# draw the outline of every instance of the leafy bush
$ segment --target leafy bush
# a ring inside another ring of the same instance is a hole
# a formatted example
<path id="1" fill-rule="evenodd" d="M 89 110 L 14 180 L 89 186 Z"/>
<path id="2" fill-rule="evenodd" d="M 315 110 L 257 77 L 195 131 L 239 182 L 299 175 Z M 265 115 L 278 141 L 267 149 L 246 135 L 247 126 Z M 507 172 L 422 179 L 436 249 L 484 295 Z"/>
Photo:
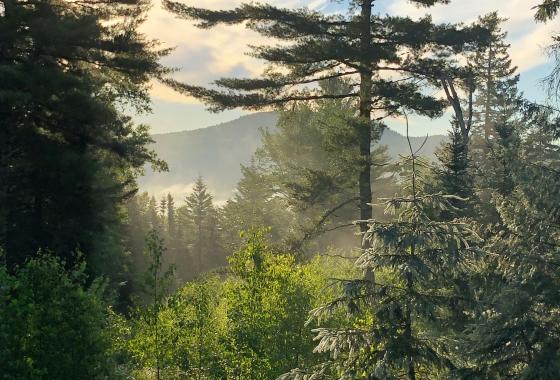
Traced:
<path id="1" fill-rule="evenodd" d="M 30 259 L 13 273 L 8 273 L 5 267 L 0 267 L 0 371 L 3 379 L 93 379 L 116 378 L 110 352 L 110 341 L 107 328 L 107 307 L 103 300 L 104 282 L 99 280 L 86 287 L 85 265 L 79 265 L 66 270 L 64 261 L 41 252 L 36 258 Z"/>

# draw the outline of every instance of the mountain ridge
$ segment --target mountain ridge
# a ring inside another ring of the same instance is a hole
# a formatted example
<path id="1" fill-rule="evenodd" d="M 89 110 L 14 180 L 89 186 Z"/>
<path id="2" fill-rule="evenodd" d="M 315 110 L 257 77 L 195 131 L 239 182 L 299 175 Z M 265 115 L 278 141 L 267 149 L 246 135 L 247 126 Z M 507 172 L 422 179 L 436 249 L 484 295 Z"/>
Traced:
<path id="1" fill-rule="evenodd" d="M 240 117 L 231 121 L 192 130 L 165 133 L 151 135 L 155 142 L 151 145 L 160 158 L 168 162 L 169 172 L 155 173 L 148 166 L 145 170 L 145 175 L 138 179 L 140 191 L 146 191 L 160 197 L 170 192 L 180 202 L 189 192 L 196 177 L 202 176 L 218 202 L 225 202 L 232 194 L 241 175 L 240 165 L 249 163 L 256 149 L 261 146 L 262 130 L 274 131 L 279 116 L 274 112 L 261 112 Z M 390 129 L 386 129 L 377 145 L 387 145 L 389 155 L 395 159 L 400 155 L 406 154 L 410 151 L 405 137 Z M 446 138 L 441 134 L 428 137 L 422 150 L 425 155 L 433 159 L 435 150 Z M 426 137 L 411 137 L 411 143 L 415 149 L 421 146 Z"/>

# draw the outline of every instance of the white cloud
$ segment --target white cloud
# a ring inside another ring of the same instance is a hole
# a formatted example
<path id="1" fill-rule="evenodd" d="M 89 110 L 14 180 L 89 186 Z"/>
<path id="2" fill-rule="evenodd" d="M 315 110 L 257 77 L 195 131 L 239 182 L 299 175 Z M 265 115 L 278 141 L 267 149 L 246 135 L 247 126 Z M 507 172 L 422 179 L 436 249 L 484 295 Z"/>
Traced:
<path id="1" fill-rule="evenodd" d="M 247 55 L 248 49 L 247 45 L 259 45 L 271 42 L 242 26 L 218 26 L 210 30 L 202 30 L 194 27 L 192 21 L 178 19 L 161 7 L 161 2 L 156 0 L 143 30 L 149 37 L 158 39 L 167 47 L 176 47 L 175 51 L 164 62 L 181 70 L 176 74 L 176 78 L 191 84 L 206 85 L 218 78 L 232 75 L 255 76 L 261 73 L 263 67 L 262 63 Z M 512 45 L 511 54 L 514 63 L 523 72 L 546 62 L 546 57 L 543 50 L 551 41 L 551 34 L 559 31 L 553 22 L 546 24 L 534 23 L 532 7 L 540 0 L 454 0 L 448 5 L 439 5 L 429 9 L 416 7 L 406 0 L 378 0 L 376 6 L 391 14 L 419 17 L 429 13 L 436 22 L 473 22 L 480 15 L 495 11 L 509 20 L 502 26 L 509 34 L 509 41 Z M 305 6 L 316 9 L 323 9 L 329 5 L 330 0 L 268 0 L 264 2 L 284 7 L 301 7 Z M 156 99 L 182 103 L 198 103 L 193 99 L 188 99 L 159 84 L 154 84 L 152 94 Z M 204 7 L 212 9 L 230 9 L 240 4 L 242 0 L 204 0 Z M 200 5 L 200 0 L 182 0 L 189 5 Z"/>
<path id="2" fill-rule="evenodd" d="M 514 65 L 518 66 L 521 72 L 531 69 L 546 62 L 546 57 L 543 53 L 543 48 L 549 45 L 551 41 L 551 35 L 558 29 L 553 23 L 543 24 L 534 22 L 534 12 L 532 8 L 541 0 L 455 0 L 447 5 L 438 5 L 430 9 L 416 7 L 406 0 L 382 0 L 391 14 L 402 15 L 408 15 L 412 17 L 419 17 L 427 14 L 431 14 L 435 22 L 463 22 L 467 23 L 474 22 L 480 15 L 484 15 L 497 10 L 500 16 L 509 19 L 503 24 L 503 29 L 509 33 L 508 40 L 511 45 L 511 55 Z"/>
<path id="3" fill-rule="evenodd" d="M 142 27 L 142 31 L 147 34 L 150 38 L 157 39 L 166 47 L 174 47 L 175 49 L 170 56 L 166 58 L 165 63 L 181 70 L 176 75 L 177 79 L 193 84 L 204 85 L 220 77 L 238 74 L 241 70 L 244 75 L 255 76 L 261 73 L 263 64 L 246 54 L 249 50 L 247 45 L 259 45 L 269 42 L 259 35 L 241 26 L 224 26 L 220 25 L 210 30 L 199 29 L 193 26 L 193 22 L 179 19 L 162 8 L 161 1 L 157 0 L 154 4 L 146 22 Z M 329 0 L 270 0 L 264 2 L 284 7 L 308 7 L 318 9 L 328 4 Z M 166 101 L 196 103 L 194 99 L 185 100 L 183 96 L 167 89 L 160 85 L 154 84 L 152 94 L 154 98 Z M 204 7 L 211 9 L 231 9 L 242 2 L 235 0 L 204 0 Z M 184 0 L 185 4 L 199 6 L 201 2 L 192 0 Z"/>

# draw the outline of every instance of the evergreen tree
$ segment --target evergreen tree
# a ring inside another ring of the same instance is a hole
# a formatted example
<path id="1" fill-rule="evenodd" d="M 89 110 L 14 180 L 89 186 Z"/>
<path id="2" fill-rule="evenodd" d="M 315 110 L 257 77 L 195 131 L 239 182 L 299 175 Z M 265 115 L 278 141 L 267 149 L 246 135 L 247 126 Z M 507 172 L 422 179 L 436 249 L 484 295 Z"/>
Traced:
<path id="1" fill-rule="evenodd" d="M 171 194 L 168 194 L 166 203 L 167 207 L 166 213 L 167 217 L 167 229 L 168 235 L 171 241 L 175 243 L 176 237 L 176 224 L 175 205 L 174 200 Z"/>
<path id="2" fill-rule="evenodd" d="M 87 270 L 118 276 L 105 265 L 123 266 L 123 251 L 118 234 L 122 201 L 135 192 L 134 178 L 148 162 L 163 167 L 148 146 L 151 140 L 146 126 L 136 126 L 120 111 L 125 105 L 140 112 L 149 109 L 148 82 L 168 72 L 157 62 L 167 51 L 158 50 L 156 42 L 149 40 L 138 31 L 148 6 L 146 1 L 80 1 L 42 0 L 30 2 L 2 0 L 0 16 L 0 171 L 0 245 L 5 248 L 9 267 L 23 263 L 27 257 L 34 255 L 39 247 L 49 248 L 69 261 L 78 247 L 87 255 L 90 265 Z"/>
<path id="3" fill-rule="evenodd" d="M 549 94 L 557 99 L 559 94 L 560 86 L 560 35 L 556 34 L 552 36 L 553 43 L 548 46 L 548 53 L 554 61 L 554 65 L 552 71 L 546 79 Z M 556 0 L 544 0 L 540 3 L 532 8 L 536 10 L 535 17 L 535 21 L 544 23 L 555 19 L 560 8 L 560 1 Z"/>
<path id="4" fill-rule="evenodd" d="M 284 236 L 284 243 L 292 251 L 306 251 L 320 249 L 336 241 L 337 245 L 344 247 L 355 246 L 357 237 L 347 229 L 354 226 L 355 210 L 359 207 L 357 176 L 361 167 L 355 163 L 360 159 L 359 149 L 355 143 L 358 138 L 357 134 L 351 123 L 354 112 L 352 102 L 347 100 L 327 100 L 297 103 L 291 108 L 281 112 L 276 131 L 264 133 L 263 146 L 255 153 L 262 174 L 280 198 L 293 212 L 290 229 Z M 390 174 L 395 170 L 388 163 L 389 159 L 386 153 L 386 147 L 376 146 L 371 153 L 372 165 L 371 169 L 372 187 L 377 188 L 378 194 L 390 195 L 395 189 L 394 177 Z M 339 78 L 320 82 L 321 87 L 332 93 L 346 93 L 350 91 L 349 84 Z"/>
<path id="5" fill-rule="evenodd" d="M 476 137 L 474 144 L 485 153 L 485 146 L 491 143 L 496 137 L 498 125 L 508 124 L 512 122 L 518 112 L 520 97 L 517 90 L 517 84 L 520 76 L 516 74 L 517 67 L 513 66 L 508 52 L 510 45 L 505 42 L 508 33 L 501 31 L 500 24 L 506 20 L 502 18 L 495 12 L 478 19 L 480 24 L 491 31 L 489 44 L 472 56 L 469 62 L 477 81 L 477 91 L 475 95 L 473 118 L 473 132 Z"/>
<path id="6" fill-rule="evenodd" d="M 477 286 L 476 306 L 472 313 L 473 317 L 463 349 L 466 354 L 466 363 L 477 363 L 464 371 L 469 376 L 487 379 L 515 378 L 551 380 L 560 377 L 560 336 L 557 331 L 560 300 L 556 291 L 559 285 L 558 256 L 560 244 L 560 213 L 556 197 L 560 190 L 559 161 L 560 154 L 558 147 L 550 144 L 552 140 L 539 134 L 524 141 L 520 150 L 521 160 L 528 165 L 512 165 L 511 171 L 514 187 L 506 194 L 497 194 L 493 199 L 500 223 L 492 229 L 492 234 L 486 241 L 485 251 L 489 253 L 478 261 L 472 282 Z"/>
<path id="7" fill-rule="evenodd" d="M 157 230 L 161 232 L 161 220 L 159 216 L 157 202 L 156 198 L 152 195 L 149 199 L 147 206 L 146 212 L 146 216 L 148 221 L 149 228 Z"/>
<path id="8" fill-rule="evenodd" d="M 361 315 L 363 323 L 343 329 L 323 328 L 317 329 L 319 343 L 315 351 L 329 353 L 332 360 L 320 366 L 314 371 L 315 375 L 329 373 L 339 378 L 374 379 L 416 379 L 450 375 L 455 368 L 453 359 L 457 352 L 447 344 L 447 338 L 453 334 L 453 324 L 447 320 L 453 314 L 452 305 L 458 303 L 461 297 L 455 289 L 456 279 L 460 278 L 465 260 L 469 255 L 469 245 L 476 237 L 465 222 L 460 220 L 442 221 L 433 219 L 434 210 L 444 212 L 452 208 L 451 201 L 457 200 L 457 195 L 429 194 L 423 193 L 418 180 L 418 167 L 424 165 L 411 149 L 411 156 L 402 163 L 411 167 L 405 188 L 405 195 L 384 201 L 389 212 L 397 213 L 397 219 L 389 222 L 368 220 L 370 228 L 364 237 L 370 241 L 370 248 L 363 253 L 356 263 L 363 269 L 369 269 L 377 274 L 375 283 L 362 280 L 342 280 L 344 292 L 341 297 L 312 311 L 311 318 L 323 319 L 340 307 L 348 308 L 349 313 Z M 307 371 L 295 370 L 285 378 L 301 376 Z"/>
<path id="9" fill-rule="evenodd" d="M 560 7 L 560 1 L 556 0 L 544 0 L 533 8 L 536 9 L 535 20 L 543 22 L 553 19 L 557 14 Z"/>
<path id="10" fill-rule="evenodd" d="M 460 132 L 456 126 L 449 133 L 449 141 L 443 144 L 442 148 L 436 153 L 439 163 L 434 169 L 435 179 L 435 183 L 431 185 L 437 193 L 439 191 L 445 194 L 452 194 L 461 199 L 450 200 L 450 203 L 453 207 L 445 212 L 439 214 L 440 218 L 447 220 L 453 219 L 457 217 L 472 216 L 475 196 L 474 181 L 468 149 L 464 143 Z"/>
<path id="11" fill-rule="evenodd" d="M 507 194 L 513 190 L 512 169 L 516 162 L 517 147 L 521 128 L 521 111 L 522 106 L 521 95 L 516 87 L 520 77 L 516 73 L 517 68 L 512 65 L 508 50 L 510 45 L 505 42 L 507 35 L 500 27 L 504 20 L 494 12 L 479 19 L 479 23 L 490 31 L 490 37 L 488 45 L 479 50 L 469 58 L 469 64 L 476 78 L 477 90 L 474 95 L 473 110 L 473 136 L 469 143 L 472 153 L 468 158 L 472 163 L 471 171 L 477 198 L 485 200 L 476 204 L 480 209 L 476 218 L 483 223 L 493 223 L 498 222 L 499 217 L 497 212 L 489 201 L 492 197 L 492 193 L 496 191 L 501 194 Z"/>
<path id="12" fill-rule="evenodd" d="M 167 219 L 167 197 L 163 195 L 159 203 L 159 214 L 163 225 L 166 225 Z"/>
<path id="13" fill-rule="evenodd" d="M 217 266 L 221 264 L 222 255 L 218 230 L 219 226 L 218 215 L 213 203 L 213 198 L 202 178 L 198 176 L 191 194 L 186 197 L 186 220 L 191 236 L 188 236 L 192 249 L 191 251 L 194 256 L 196 272 L 194 272 L 199 274 L 213 266 Z"/>
<path id="14" fill-rule="evenodd" d="M 435 116 L 440 114 L 445 106 L 444 102 L 426 94 L 425 86 L 431 83 L 439 86 L 439 80 L 446 72 L 447 58 L 481 37 L 481 28 L 460 28 L 450 25 L 434 25 L 428 16 L 417 21 L 404 17 L 381 16 L 373 14 L 374 0 L 351 0 L 347 15 L 326 15 L 305 9 L 290 10 L 263 4 L 243 4 L 233 10 L 215 11 L 188 6 L 167 0 L 165 6 L 180 17 L 196 21 L 199 27 L 208 29 L 218 24 L 242 24 L 266 37 L 279 39 L 287 43 L 281 46 L 263 46 L 254 48 L 253 55 L 268 62 L 270 66 L 263 77 L 256 79 L 221 79 L 216 82 L 218 89 L 210 89 L 178 83 L 171 83 L 178 90 L 205 101 L 215 110 L 240 107 L 248 109 L 259 109 L 292 102 L 326 99 L 352 99 L 357 116 L 351 124 L 356 130 L 356 146 L 360 155 L 359 168 L 357 176 L 360 220 L 368 220 L 372 217 L 371 166 L 371 143 L 379 134 L 379 119 L 394 114 L 403 107 L 424 115 Z M 329 78 L 347 78 L 352 91 L 348 93 L 333 93 L 314 84 Z M 414 5 L 429 7 L 447 0 L 413 0 Z M 366 223 L 360 223 L 362 233 L 367 230 Z"/>
<path id="15" fill-rule="evenodd" d="M 111 343 L 108 325 L 107 305 L 104 299 L 106 295 L 106 283 L 100 280 L 90 281 L 90 285 L 86 286 L 87 276 L 83 262 L 69 268 L 67 263 L 54 256 L 43 252 L 30 259 L 10 274 L 5 265 L 0 265 L 0 372 L 5 379 L 55 379 L 68 380 L 80 378 L 95 379 L 109 378 L 120 379 L 111 358 Z"/>
<path id="16" fill-rule="evenodd" d="M 253 230 L 264 227 L 271 227 L 271 239 L 275 242 L 280 242 L 282 238 L 286 234 L 292 215 L 287 206 L 274 187 L 275 185 L 270 179 L 253 161 L 249 166 L 241 165 L 242 177 L 237 185 L 235 194 L 232 199 L 228 200 L 222 211 L 223 223 L 227 242 L 237 245 L 241 242 L 240 232 Z"/>

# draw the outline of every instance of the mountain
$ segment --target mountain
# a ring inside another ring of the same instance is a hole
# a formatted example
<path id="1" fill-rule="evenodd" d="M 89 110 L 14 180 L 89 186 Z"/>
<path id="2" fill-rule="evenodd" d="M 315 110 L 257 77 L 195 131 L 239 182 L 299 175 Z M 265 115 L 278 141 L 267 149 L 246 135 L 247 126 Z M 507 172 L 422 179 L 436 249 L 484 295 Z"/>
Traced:
<path id="1" fill-rule="evenodd" d="M 195 178 L 201 174 L 218 201 L 225 201 L 230 197 L 241 175 L 240 164 L 248 164 L 255 150 L 261 145 L 261 130 L 274 130 L 278 117 L 273 111 L 248 115 L 216 126 L 181 132 L 153 135 L 154 143 L 153 147 L 160 157 L 169 164 L 169 173 L 154 173 L 150 168 L 146 168 L 146 174 L 139 179 L 140 190 L 149 192 L 159 197 L 170 192 L 179 203 L 190 190 Z M 379 143 L 388 146 L 390 155 L 395 158 L 409 153 L 409 148 L 405 137 L 392 130 L 386 129 Z M 428 137 L 421 153 L 433 159 L 436 148 L 446 139 L 441 134 Z M 412 146 L 416 149 L 423 143 L 425 137 L 411 137 Z"/>

